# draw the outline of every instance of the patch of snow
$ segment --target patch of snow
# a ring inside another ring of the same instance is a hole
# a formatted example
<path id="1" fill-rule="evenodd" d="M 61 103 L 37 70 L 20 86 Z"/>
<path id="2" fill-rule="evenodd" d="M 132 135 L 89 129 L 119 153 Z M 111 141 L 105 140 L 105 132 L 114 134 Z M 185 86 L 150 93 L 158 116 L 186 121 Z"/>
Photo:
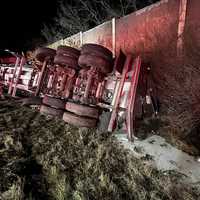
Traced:
<path id="1" fill-rule="evenodd" d="M 154 159 L 148 161 L 149 164 L 155 167 L 159 170 L 164 171 L 170 170 L 174 170 L 182 174 L 186 175 L 187 179 L 186 181 L 190 183 L 200 183 L 200 158 L 199 160 L 192 156 L 191 156 L 167 143 L 165 139 L 159 136 L 154 135 L 144 140 L 136 140 L 133 142 L 129 142 L 127 138 L 126 139 L 126 134 L 116 134 L 116 136 L 120 142 L 124 145 L 124 147 L 131 150 L 136 157 L 141 158 L 147 155 Z M 138 148 L 143 151 L 137 151 Z"/>

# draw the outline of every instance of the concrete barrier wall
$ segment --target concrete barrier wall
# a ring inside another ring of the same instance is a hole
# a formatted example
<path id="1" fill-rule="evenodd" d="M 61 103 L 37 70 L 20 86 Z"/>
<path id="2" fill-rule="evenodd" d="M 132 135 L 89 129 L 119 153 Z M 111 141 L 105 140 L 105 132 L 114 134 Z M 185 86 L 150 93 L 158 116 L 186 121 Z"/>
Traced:
<path id="1" fill-rule="evenodd" d="M 81 44 L 81 39 L 80 41 L 81 35 L 81 33 L 78 33 L 68 38 L 64 39 L 63 44 L 63 45 L 70 46 L 77 48 L 80 48 Z"/>
<path id="2" fill-rule="evenodd" d="M 176 37 L 177 33 L 178 24 L 178 20 L 179 0 L 164 0 L 140 10 L 124 17 L 116 19 L 116 34 L 115 32 L 116 40 L 115 39 L 116 48 L 115 50 L 117 53 L 120 49 L 127 53 L 131 53 L 136 54 L 141 53 L 145 57 L 149 57 L 161 40 L 160 47 L 169 44 L 170 40 Z M 106 47 L 112 51 L 113 50 L 112 37 L 112 21 L 108 21 L 94 28 L 87 31 L 82 34 L 82 43 L 80 33 L 74 35 L 65 39 L 60 40 L 48 46 L 55 49 L 60 45 L 67 45 L 79 48 L 82 44 L 86 43 L 93 43 L 100 44 Z"/>
<path id="3" fill-rule="evenodd" d="M 108 49 L 112 50 L 112 22 L 110 21 L 108 21 L 90 30 L 83 33 L 83 44 L 88 43 L 93 43 L 100 44 L 108 48 Z"/>
<path id="4" fill-rule="evenodd" d="M 198 49 L 199 51 L 200 49 L 200 1 L 198 0 L 189 0 L 187 10 L 186 24 L 185 31 L 185 37 L 186 43 L 192 43 L 189 45 L 193 46 L 195 45 Z"/>
<path id="5" fill-rule="evenodd" d="M 82 44 L 89 43 L 93 43 L 100 44 L 106 46 L 110 49 L 112 49 L 112 22 L 110 21 L 108 21 L 94 28 L 82 33 L 78 33 L 69 37 L 55 42 L 55 43 L 48 45 L 49 49 L 50 48 L 56 49 L 59 45 L 68 45 L 73 47 L 80 48 Z M 81 45 L 81 41 L 82 39 L 82 43 Z"/>
<path id="6" fill-rule="evenodd" d="M 115 49 L 117 53 L 120 49 L 126 53 L 141 54 L 145 60 L 148 60 L 155 56 L 155 51 L 166 49 L 170 47 L 170 52 L 173 48 L 176 52 L 177 33 L 178 29 L 179 9 L 180 0 L 162 0 L 162 1 L 135 12 L 122 18 L 116 19 L 116 49 Z M 73 46 L 79 48 L 82 44 L 87 43 L 93 43 L 100 44 L 106 47 L 113 51 L 112 36 L 112 21 L 108 21 L 92 29 L 84 32 L 81 37 L 80 33 L 59 41 L 48 46 L 55 49 L 60 45 L 64 45 L 62 44 Z M 200 0 L 189 0 L 187 8 L 186 29 L 190 29 L 190 33 L 196 42 L 200 44 L 200 34 L 198 34 L 200 30 L 200 14 L 199 10 L 200 6 Z"/>
<path id="7" fill-rule="evenodd" d="M 164 48 L 170 44 L 172 40 L 176 40 L 177 36 L 178 25 L 178 21 L 179 1 L 177 0 L 166 0 L 151 6 L 138 11 L 118 20 L 116 24 L 116 47 L 118 52 L 120 48 L 127 53 L 138 54 L 142 54 L 144 58 L 150 59 L 155 51 L 155 50 Z"/>

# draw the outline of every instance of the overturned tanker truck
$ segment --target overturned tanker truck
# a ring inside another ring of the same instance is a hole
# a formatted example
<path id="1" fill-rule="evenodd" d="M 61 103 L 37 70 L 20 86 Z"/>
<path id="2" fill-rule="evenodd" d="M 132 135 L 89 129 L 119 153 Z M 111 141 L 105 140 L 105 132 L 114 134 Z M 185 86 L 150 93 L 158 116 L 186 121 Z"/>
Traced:
<path id="1" fill-rule="evenodd" d="M 0 70 L 1 82 L 3 86 L 7 88 L 9 94 L 15 97 L 18 90 L 24 91 L 29 94 L 29 98 L 23 99 L 24 104 L 29 105 L 37 105 L 41 113 L 55 116 L 61 118 L 68 123 L 80 127 L 93 127 L 100 126 L 103 122 L 104 130 L 112 132 L 116 128 L 119 122 L 123 124 L 123 128 L 127 130 L 129 139 L 132 139 L 134 134 L 134 125 L 136 117 L 143 118 L 145 110 L 145 104 L 148 104 L 151 108 L 152 113 L 158 114 L 158 102 L 157 98 L 154 94 L 152 84 L 148 84 L 150 75 L 150 67 L 147 63 L 143 65 L 140 56 L 134 57 L 131 55 L 126 55 L 122 52 L 114 59 L 111 51 L 101 45 L 93 44 L 84 44 L 80 50 L 67 46 L 59 46 L 56 50 L 44 47 L 36 50 L 32 61 L 28 60 L 23 56 L 16 56 L 15 65 L 13 61 L 9 64 L 1 63 Z M 143 88 L 143 95 L 136 95 L 139 90 L 138 85 Z M 142 70 L 147 72 L 140 75 Z M 102 117 L 105 112 L 107 117 Z"/>

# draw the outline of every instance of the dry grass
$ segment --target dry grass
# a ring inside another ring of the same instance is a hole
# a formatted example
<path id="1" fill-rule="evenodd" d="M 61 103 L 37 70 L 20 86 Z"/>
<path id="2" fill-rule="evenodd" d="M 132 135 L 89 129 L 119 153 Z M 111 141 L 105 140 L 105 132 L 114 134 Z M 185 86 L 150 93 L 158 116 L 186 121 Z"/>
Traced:
<path id="1" fill-rule="evenodd" d="M 181 143 L 178 147 L 185 151 L 188 151 L 186 146 L 191 146 L 192 145 L 196 150 L 190 154 L 200 154 L 200 143 L 194 142 L 195 138 L 199 141 L 200 137 L 199 131 L 200 125 L 200 83 L 199 79 L 200 75 L 200 67 L 199 69 L 200 61 L 200 47 L 194 33 L 191 31 L 194 30 L 187 26 L 184 35 L 184 51 L 182 57 L 177 57 L 176 52 L 177 33 L 172 34 L 171 33 L 167 39 L 168 45 L 165 41 L 159 34 L 157 36 L 153 36 L 158 38 L 154 45 L 155 52 L 152 52 L 152 57 L 148 58 L 152 66 L 152 72 L 161 106 L 160 119 L 166 126 L 161 126 L 159 133 L 165 137 L 167 137 L 171 143 L 176 144 Z M 149 30 L 153 33 L 157 32 L 154 30 Z M 170 137 L 173 133 L 174 137 Z"/>
<path id="2" fill-rule="evenodd" d="M 6 200 L 9 199 L 47 199 L 64 200 L 68 199 L 73 200 L 96 200 L 124 199 L 145 200 L 175 200 L 198 200 L 200 192 L 191 187 L 181 184 L 181 175 L 174 172 L 167 172 L 163 173 L 147 166 L 142 161 L 135 158 L 126 150 L 121 146 L 115 138 L 107 133 L 101 134 L 97 134 L 95 130 L 73 127 L 57 119 L 48 118 L 26 108 L 22 108 L 8 102 L 1 104 L 0 113 L 0 138 L 0 199 Z"/>

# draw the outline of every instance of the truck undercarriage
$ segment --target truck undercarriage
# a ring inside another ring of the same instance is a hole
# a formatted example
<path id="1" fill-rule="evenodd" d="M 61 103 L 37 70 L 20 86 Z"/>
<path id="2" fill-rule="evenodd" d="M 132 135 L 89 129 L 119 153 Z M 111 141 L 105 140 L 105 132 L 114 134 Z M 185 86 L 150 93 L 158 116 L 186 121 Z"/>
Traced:
<path id="1" fill-rule="evenodd" d="M 105 47 L 95 44 L 84 44 L 80 50 L 67 46 L 59 46 L 56 51 L 49 48 L 38 48 L 35 52 L 32 60 L 28 59 L 23 56 L 16 56 L 16 59 L 9 63 L 4 64 L 3 59 L 0 67 L 1 87 L 7 88 L 7 92 L 15 98 L 17 90 L 24 91 L 29 95 L 29 102 L 25 100 L 26 104 L 38 104 L 41 113 L 52 115 L 62 118 L 66 122 L 79 127 L 95 127 L 101 123 L 100 116 L 104 110 L 110 113 L 105 129 L 112 133 L 120 122 L 125 130 L 130 140 L 134 139 L 135 118 L 143 118 L 146 108 L 150 106 L 151 114 L 157 115 L 159 108 L 155 90 L 153 85 L 150 80 L 150 65 L 142 63 L 140 56 L 126 55 L 121 51 L 114 60 L 111 52 Z"/>

